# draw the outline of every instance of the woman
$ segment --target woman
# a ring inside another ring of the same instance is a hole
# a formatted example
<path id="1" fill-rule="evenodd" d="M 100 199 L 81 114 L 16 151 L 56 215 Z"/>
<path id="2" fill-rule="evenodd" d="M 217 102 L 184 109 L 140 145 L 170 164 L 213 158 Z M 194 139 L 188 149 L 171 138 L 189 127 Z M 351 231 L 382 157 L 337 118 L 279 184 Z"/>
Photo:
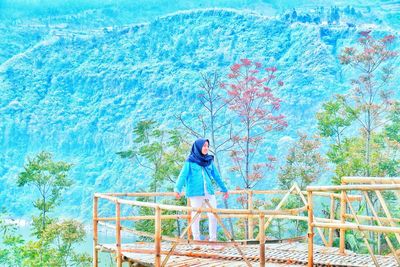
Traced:
<path id="1" fill-rule="evenodd" d="M 186 186 L 186 195 L 190 200 L 191 206 L 195 208 L 201 207 L 206 198 L 214 209 L 217 205 L 212 184 L 211 179 L 215 180 L 215 181 L 224 193 L 224 199 L 227 199 L 229 195 L 227 188 L 221 179 L 220 175 L 213 162 L 214 158 L 213 156 L 208 154 L 209 146 L 209 140 L 205 139 L 197 139 L 192 146 L 191 152 L 182 169 L 179 176 L 174 190 L 176 198 L 180 199 L 180 194 L 182 191 L 183 186 Z M 217 221 L 215 217 L 212 213 L 207 213 L 209 221 L 209 241 L 217 241 Z M 197 217 L 193 222 L 192 226 L 193 240 L 200 240 L 200 232 L 199 225 L 200 217 Z M 192 210 L 192 218 L 197 213 Z M 207 205 L 205 208 L 209 208 Z"/>

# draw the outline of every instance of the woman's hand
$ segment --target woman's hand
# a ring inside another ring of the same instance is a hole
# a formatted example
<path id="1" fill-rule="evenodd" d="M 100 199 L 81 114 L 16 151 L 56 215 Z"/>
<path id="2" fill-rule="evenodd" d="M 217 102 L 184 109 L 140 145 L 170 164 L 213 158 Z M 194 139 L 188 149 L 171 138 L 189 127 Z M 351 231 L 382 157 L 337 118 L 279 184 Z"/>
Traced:
<path id="1" fill-rule="evenodd" d="M 176 199 L 180 199 L 181 197 L 180 193 L 176 192 L 174 192 L 175 196 Z"/>
<path id="2" fill-rule="evenodd" d="M 223 199 L 225 199 L 225 200 L 229 198 L 229 193 L 227 192 L 226 191 L 223 195 Z"/>

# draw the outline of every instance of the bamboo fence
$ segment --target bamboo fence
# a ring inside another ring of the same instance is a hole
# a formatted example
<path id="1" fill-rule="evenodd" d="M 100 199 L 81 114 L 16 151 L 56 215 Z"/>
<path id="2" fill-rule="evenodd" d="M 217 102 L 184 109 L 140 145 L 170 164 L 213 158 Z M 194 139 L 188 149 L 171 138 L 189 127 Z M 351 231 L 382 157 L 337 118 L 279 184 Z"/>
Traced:
<path id="1" fill-rule="evenodd" d="M 98 267 L 99 240 L 98 231 L 99 224 L 115 230 L 116 244 L 116 261 L 118 267 L 122 266 L 124 249 L 122 247 L 121 231 L 129 232 L 138 236 L 148 237 L 154 239 L 154 249 L 143 251 L 142 254 L 154 254 L 154 266 L 165 266 L 179 244 L 209 244 L 210 242 L 191 240 L 191 225 L 196 217 L 207 217 L 203 213 L 210 212 L 214 214 L 228 241 L 224 242 L 211 242 L 214 244 L 221 244 L 235 248 L 247 266 L 251 266 L 250 260 L 243 252 L 242 246 L 247 244 L 247 240 L 235 240 L 222 222 L 222 218 L 241 218 L 247 220 L 249 226 L 247 230 L 250 239 L 254 238 L 254 220 L 258 218 L 259 234 L 255 237 L 259 245 L 259 262 L 261 267 L 266 265 L 265 251 L 266 231 L 274 219 L 283 219 L 304 221 L 308 222 L 308 263 L 311 267 L 313 263 L 314 228 L 325 246 L 332 247 L 334 229 L 340 229 L 340 252 L 344 253 L 345 243 L 344 239 L 346 230 L 358 230 L 363 233 L 363 239 L 375 264 L 379 266 L 364 232 L 395 233 L 397 240 L 400 244 L 400 228 L 397 227 L 400 220 L 391 216 L 382 196 L 378 198 L 383 207 L 386 217 L 381 217 L 374 211 L 372 216 L 360 216 L 353 209 L 351 203 L 363 201 L 367 201 L 368 191 L 379 192 L 386 190 L 400 190 L 400 182 L 383 183 L 375 184 L 369 184 L 349 184 L 338 186 L 318 186 L 308 187 L 306 191 L 302 191 L 295 183 L 289 190 L 235 190 L 228 192 L 232 195 L 246 195 L 248 209 L 215 209 L 206 201 L 201 208 L 191 208 L 189 202 L 187 206 L 180 206 L 125 199 L 127 197 L 135 198 L 140 197 L 163 197 L 170 198 L 174 197 L 174 192 L 145 192 L 123 193 L 95 193 L 93 200 L 93 266 Z M 187 220 L 187 225 L 179 237 L 174 237 L 162 235 L 162 220 Z M 269 210 L 254 209 L 254 199 L 255 195 L 283 195 L 275 209 Z M 330 198 L 330 209 L 329 218 L 323 218 L 315 216 L 313 206 L 313 200 L 316 196 Z M 141 220 L 154 220 L 154 232 L 145 232 L 123 226 L 121 222 Z M 121 216 L 121 206 L 147 207 L 154 210 L 154 215 L 126 216 Z M 99 216 L 99 199 L 115 203 L 115 216 L 110 217 L 104 216 Z M 282 209 L 290 195 L 297 195 L 305 206 L 293 209 Z M 169 251 L 161 251 L 161 241 L 173 242 Z M 340 218 L 335 219 L 334 207 L 336 202 L 340 203 Z M 396 260 L 400 264 L 393 244 L 389 243 L 390 248 Z M 179 212 L 182 214 L 162 214 L 163 211 L 172 211 Z M 363 225 L 362 221 L 374 222 L 378 225 Z M 360 195 L 348 194 L 347 191 L 360 191 Z M 355 177 L 347 177 L 347 183 L 356 181 Z M 324 232 L 320 229 L 328 229 L 328 237 L 326 238 Z M 366 183 L 366 179 L 359 179 L 360 183 Z M 300 215 L 305 212 L 309 214 L 306 216 Z M 191 216 L 191 212 L 195 212 L 195 217 Z M 166 255 L 162 260 L 161 255 Z"/>

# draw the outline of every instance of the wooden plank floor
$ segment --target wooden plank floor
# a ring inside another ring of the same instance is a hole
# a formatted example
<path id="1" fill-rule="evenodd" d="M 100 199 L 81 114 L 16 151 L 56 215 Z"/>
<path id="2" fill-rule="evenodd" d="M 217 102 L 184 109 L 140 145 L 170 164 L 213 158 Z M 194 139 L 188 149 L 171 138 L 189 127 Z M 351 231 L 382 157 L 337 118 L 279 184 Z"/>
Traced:
<path id="1" fill-rule="evenodd" d="M 245 263 L 237 251 L 235 247 L 226 247 L 221 251 L 212 250 L 209 246 L 205 245 L 200 246 L 200 249 L 195 249 L 194 245 L 182 244 L 177 246 L 175 255 L 171 256 L 166 266 L 188 266 L 192 267 L 209 266 L 216 266 L 220 267 L 225 266 L 233 267 L 238 266 L 245 266 Z M 282 243 L 280 244 L 266 244 L 266 250 L 265 254 L 268 266 L 304 266 L 307 262 L 307 244 L 303 243 Z M 374 266 L 370 255 L 361 255 L 348 251 L 346 255 L 340 255 L 337 248 L 330 248 L 314 245 L 314 262 L 315 266 L 355 266 L 359 267 Z M 129 252 L 122 252 L 125 261 L 139 263 L 145 266 L 154 266 L 154 254 L 145 254 Z M 258 258 L 259 254 L 259 245 L 243 245 L 241 248 L 253 266 L 259 266 Z M 137 242 L 139 243 L 123 244 L 121 250 L 138 249 L 145 249 L 154 250 L 154 243 Z M 388 267 L 396 267 L 398 266 L 394 258 L 389 256 L 376 256 L 381 266 Z M 104 244 L 97 247 L 103 251 L 115 253 L 115 244 Z M 162 251 L 169 251 L 171 244 L 163 241 L 162 246 Z M 182 253 L 190 253 L 190 256 L 183 256 Z M 201 256 L 205 253 L 212 255 L 210 256 Z M 161 255 L 161 260 L 165 259 L 165 255 Z"/>

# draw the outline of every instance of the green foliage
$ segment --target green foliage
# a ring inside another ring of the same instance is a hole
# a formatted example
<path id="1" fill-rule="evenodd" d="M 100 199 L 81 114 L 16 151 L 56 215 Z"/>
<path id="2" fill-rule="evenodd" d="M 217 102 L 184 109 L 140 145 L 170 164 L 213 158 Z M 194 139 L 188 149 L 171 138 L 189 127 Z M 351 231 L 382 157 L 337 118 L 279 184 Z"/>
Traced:
<path id="1" fill-rule="evenodd" d="M 164 219 L 166 220 L 162 220 L 161 230 L 163 235 L 171 236 L 172 237 L 179 236 L 184 225 L 178 220 L 174 219 L 168 219 L 170 220 Z M 155 229 L 155 225 L 154 220 L 140 220 L 135 223 L 135 229 L 141 231 L 149 233 L 154 233 Z M 173 205 L 186 206 L 186 199 L 183 197 L 179 199 L 165 199 L 160 202 L 163 204 L 168 204 Z M 154 209 L 146 207 L 140 207 L 137 211 L 138 215 L 144 216 L 146 215 L 150 215 L 154 216 Z M 161 215 L 175 215 L 180 213 L 177 211 L 173 211 L 163 210 Z M 149 197 L 138 197 L 137 201 L 149 202 L 152 201 Z M 152 241 L 152 238 L 146 237 L 140 237 L 140 241 Z"/>
<path id="2" fill-rule="evenodd" d="M 184 138 L 180 132 L 176 130 L 163 130 L 154 120 L 145 120 L 139 122 L 134 129 L 135 138 L 134 139 L 134 147 L 128 150 L 116 153 L 123 158 L 132 159 L 143 168 L 150 170 L 152 179 L 147 191 L 157 192 L 161 188 L 167 188 L 171 187 L 175 184 L 175 180 L 178 176 L 186 155 L 189 148 L 184 141 Z M 173 236 L 179 234 L 181 226 L 179 220 L 162 220 L 162 234 Z M 150 233 L 154 233 L 154 220 L 140 220 L 135 223 L 135 229 Z M 141 215 L 154 215 L 154 209 L 145 207 L 141 207 L 134 213 Z M 162 203 L 185 205 L 183 198 L 180 200 L 162 200 Z M 138 201 L 151 201 L 147 196 L 142 198 L 137 198 Z M 176 214 L 176 212 L 170 211 L 163 211 L 162 214 Z M 141 240 L 148 240 L 152 238 L 141 237 Z"/>
<path id="3" fill-rule="evenodd" d="M 0 240 L 3 240 L 0 244 L 0 266 L 11 266 L 9 267 L 17 266 L 21 266 L 22 262 L 21 261 L 21 256 L 23 249 L 24 240 L 20 234 L 16 234 L 17 225 L 13 222 L 6 222 L 4 214 L 0 214 Z"/>
<path id="4" fill-rule="evenodd" d="M 390 123 L 388 123 L 385 127 L 385 133 L 389 140 L 394 141 L 398 143 L 400 143 L 400 102 L 396 102 L 393 106 L 393 108 L 390 113 L 389 116 Z"/>
<path id="5" fill-rule="evenodd" d="M 152 120 L 145 120 L 139 122 L 134 129 L 135 139 L 134 138 L 135 147 L 125 151 L 117 152 L 117 154 L 124 158 L 134 159 L 141 167 L 151 170 L 152 176 L 152 180 L 150 184 L 150 191 L 157 192 L 159 187 L 165 182 L 175 183 L 175 179 L 179 174 L 182 162 L 184 162 L 185 156 L 188 148 L 184 145 L 185 143 L 183 137 L 178 130 L 164 130 Z"/>
<path id="6" fill-rule="evenodd" d="M 319 137 L 308 138 L 307 134 L 299 133 L 299 140 L 290 148 L 287 156 L 285 165 L 281 167 L 278 176 L 280 188 L 289 189 L 295 181 L 302 190 L 311 183 L 317 180 L 326 169 L 326 160 L 319 152 L 320 145 Z"/>
<path id="7" fill-rule="evenodd" d="M 85 232 L 83 224 L 77 221 L 73 220 L 66 220 L 64 221 L 50 224 L 46 229 L 42 236 L 42 240 L 46 243 L 55 245 L 54 251 L 55 249 L 56 253 L 52 256 L 57 259 L 56 261 L 59 266 L 68 266 L 72 265 L 77 266 L 83 266 L 91 264 L 91 257 L 85 253 L 78 253 L 73 250 L 73 245 L 80 242 L 84 241 L 85 236 Z"/>
<path id="8" fill-rule="evenodd" d="M 355 119 L 356 113 L 352 112 L 352 110 L 347 108 L 345 104 L 340 99 L 340 97 L 336 97 L 335 99 L 327 102 L 322 105 L 322 110 L 317 113 L 316 117 L 318 121 L 318 129 L 321 136 L 325 137 L 329 137 L 335 140 L 339 143 L 343 132 Z"/>
<path id="9" fill-rule="evenodd" d="M 46 226 L 53 221 L 45 214 L 55 208 L 59 203 L 62 191 L 71 186 L 73 181 L 68 178 L 67 174 L 72 165 L 63 161 L 56 162 L 52 160 L 52 155 L 48 152 L 42 151 L 33 159 L 28 159 L 28 163 L 24 167 L 24 171 L 18 174 L 17 185 L 21 187 L 26 185 L 31 186 L 38 190 L 40 197 L 34 201 L 34 206 L 41 211 L 41 218 L 34 218 L 34 224 L 37 236 L 39 239 Z"/>
<path id="10" fill-rule="evenodd" d="M 51 218 L 48 213 L 58 206 L 62 198 L 62 192 L 71 186 L 72 182 L 68 177 L 68 172 L 73 165 L 60 161 L 54 162 L 51 154 L 47 152 L 41 152 L 33 159 L 28 159 L 28 163 L 24 167 L 24 171 L 18 175 L 17 186 L 30 186 L 38 191 L 40 197 L 33 202 L 34 207 L 40 211 L 40 216 L 33 216 L 32 233 L 36 239 L 25 242 L 20 235 L 15 233 L 15 226 L 5 224 L 0 219 L 4 249 L 0 247 L 0 263 L 4 263 L 8 266 L 53 266 L 57 267 L 72 266 L 85 266 L 89 265 L 91 261 L 91 257 L 84 253 L 79 253 L 74 251 L 74 245 L 84 240 L 85 234 L 83 224 L 74 220 L 59 221 L 55 218 Z"/>

